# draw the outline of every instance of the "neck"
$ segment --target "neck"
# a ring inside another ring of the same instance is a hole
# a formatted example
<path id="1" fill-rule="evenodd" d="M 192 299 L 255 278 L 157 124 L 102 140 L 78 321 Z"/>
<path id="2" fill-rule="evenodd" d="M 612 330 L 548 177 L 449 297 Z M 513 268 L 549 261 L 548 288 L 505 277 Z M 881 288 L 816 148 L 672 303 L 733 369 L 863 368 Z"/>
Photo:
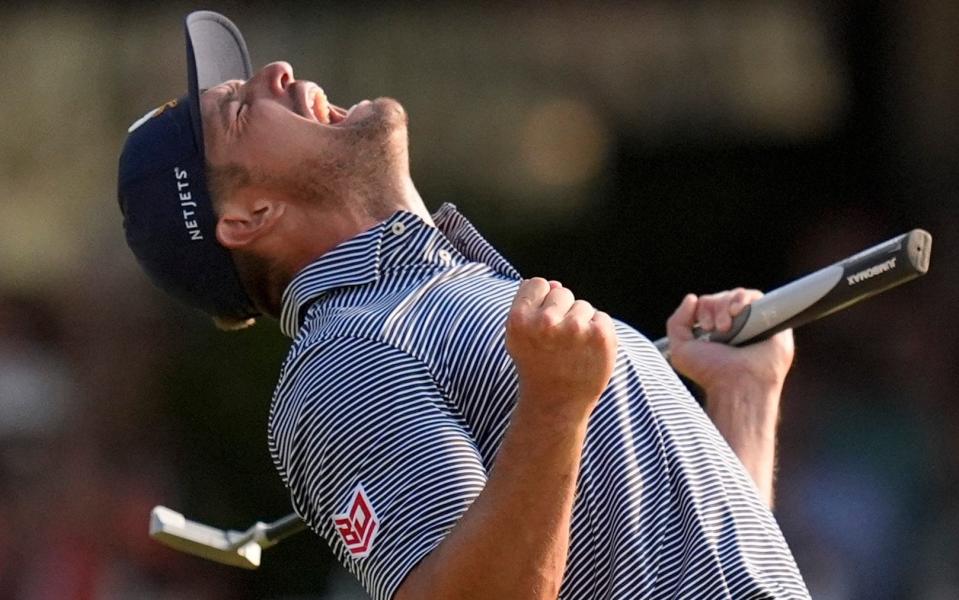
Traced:
<path id="1" fill-rule="evenodd" d="M 425 222 L 431 226 L 435 226 L 431 216 L 413 183 L 412 179 L 407 176 L 400 186 L 400 200 L 397 204 L 396 210 L 403 210 L 417 215 Z"/>
<path id="2" fill-rule="evenodd" d="M 235 253 L 236 263 L 248 292 L 260 311 L 277 319 L 281 310 L 283 293 L 294 276 L 308 265 L 337 246 L 380 223 L 398 211 L 406 211 L 418 216 L 431 226 L 435 225 L 412 180 L 407 176 L 393 186 L 388 186 L 379 198 L 354 197 L 336 209 L 319 209 L 312 205 L 288 204 L 289 218 L 284 219 L 284 226 L 260 246 L 255 253 Z"/>

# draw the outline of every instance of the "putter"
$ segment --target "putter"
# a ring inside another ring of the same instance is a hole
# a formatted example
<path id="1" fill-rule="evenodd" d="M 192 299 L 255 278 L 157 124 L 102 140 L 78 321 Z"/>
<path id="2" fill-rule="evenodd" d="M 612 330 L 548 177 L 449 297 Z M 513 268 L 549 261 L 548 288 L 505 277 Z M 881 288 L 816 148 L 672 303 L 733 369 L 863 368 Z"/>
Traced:
<path id="1" fill-rule="evenodd" d="M 764 297 L 749 305 L 735 318 L 729 331 L 725 333 L 708 333 L 694 329 L 694 334 L 699 338 L 714 342 L 739 345 L 761 340 L 787 328 L 795 328 L 843 309 L 867 298 L 925 274 L 929 267 L 932 237 L 925 230 L 915 229 L 767 293 Z M 156 506 L 151 513 L 150 536 L 177 550 L 228 565 L 255 570 L 260 564 L 262 550 L 306 529 L 306 524 L 294 513 L 270 523 L 257 522 L 244 532 L 218 529 L 188 520 L 181 514 L 162 506 Z M 662 338 L 654 343 L 665 357 L 670 358 L 668 338 Z"/>
<path id="2" fill-rule="evenodd" d="M 928 271 L 931 254 L 932 236 L 926 230 L 914 229 L 909 231 L 769 292 L 743 309 L 726 332 L 705 332 L 695 327 L 692 332 L 696 338 L 735 346 L 761 341 L 785 329 L 796 328 L 851 306 L 870 297 L 923 275 Z M 668 360 L 670 355 L 668 338 L 664 337 L 653 343 Z"/>
<path id="3" fill-rule="evenodd" d="M 225 530 L 215 528 L 186 519 L 182 514 L 162 506 L 157 506 L 151 511 L 150 528 L 150 536 L 173 549 L 227 565 L 250 569 L 256 569 L 261 564 L 261 553 L 263 549 L 271 547 L 280 541 L 305 529 L 307 525 L 294 513 L 271 523 L 257 522 L 245 531 Z"/>

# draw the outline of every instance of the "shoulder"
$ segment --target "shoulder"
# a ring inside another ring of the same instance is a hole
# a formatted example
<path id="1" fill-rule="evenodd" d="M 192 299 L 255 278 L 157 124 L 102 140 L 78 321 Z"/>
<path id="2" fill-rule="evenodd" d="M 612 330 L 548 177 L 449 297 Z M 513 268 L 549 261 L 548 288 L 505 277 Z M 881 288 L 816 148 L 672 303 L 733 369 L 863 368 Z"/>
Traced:
<path id="1" fill-rule="evenodd" d="M 375 442 L 388 427 L 402 427 L 409 431 L 422 427 L 426 419 L 451 415 L 443 394 L 426 364 L 409 354 L 379 340 L 351 337 L 337 337 L 320 340 L 291 352 L 275 391 L 269 419 L 268 431 L 271 452 L 282 476 L 289 481 L 298 471 L 297 463 L 303 460 L 315 466 L 325 463 L 329 457 L 349 454 Z"/>
<path id="2" fill-rule="evenodd" d="M 275 403 L 285 400 L 293 400 L 302 403 L 344 405 L 383 395 L 391 390 L 418 382 L 424 385 L 437 385 L 427 363 L 411 353 L 381 339 L 350 336 L 320 338 L 296 345 L 292 349 L 283 366 L 274 396 Z"/>
<path id="3" fill-rule="evenodd" d="M 305 336 L 296 340 L 290 350 L 284 363 L 280 378 L 280 383 L 301 378 L 306 374 L 321 371 L 327 371 L 331 368 L 348 367 L 355 359 L 367 359 L 391 354 L 394 349 L 391 345 L 380 339 L 349 335 L 333 336 L 320 334 Z"/>

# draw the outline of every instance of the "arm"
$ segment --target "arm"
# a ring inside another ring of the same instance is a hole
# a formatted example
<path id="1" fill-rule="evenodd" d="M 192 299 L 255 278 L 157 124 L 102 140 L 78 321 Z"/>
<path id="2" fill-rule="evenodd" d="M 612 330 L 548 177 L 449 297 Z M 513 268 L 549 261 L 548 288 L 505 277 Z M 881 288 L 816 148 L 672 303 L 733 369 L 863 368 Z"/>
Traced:
<path id="1" fill-rule="evenodd" d="M 706 411 L 751 476 L 766 504 L 772 507 L 775 465 L 776 433 L 778 425 L 780 399 L 785 379 L 792 362 L 794 350 L 791 330 L 784 331 L 763 342 L 737 348 L 695 340 L 691 331 L 694 324 L 707 331 L 728 331 L 733 318 L 740 313 L 746 305 L 762 296 L 761 291 L 740 289 L 701 297 L 688 294 L 667 323 L 673 365 L 680 373 L 696 382 L 706 392 Z"/>
<path id="2" fill-rule="evenodd" d="M 506 343 L 517 369 L 520 396 L 485 488 L 443 542 L 410 573 L 395 595 L 396 600 L 493 598 L 502 599 L 556 599 L 565 569 L 572 506 L 588 418 L 609 381 L 615 361 L 616 344 L 612 321 L 605 313 L 595 311 L 588 303 L 575 300 L 571 292 L 554 282 L 534 278 L 520 285 L 507 322 Z"/>

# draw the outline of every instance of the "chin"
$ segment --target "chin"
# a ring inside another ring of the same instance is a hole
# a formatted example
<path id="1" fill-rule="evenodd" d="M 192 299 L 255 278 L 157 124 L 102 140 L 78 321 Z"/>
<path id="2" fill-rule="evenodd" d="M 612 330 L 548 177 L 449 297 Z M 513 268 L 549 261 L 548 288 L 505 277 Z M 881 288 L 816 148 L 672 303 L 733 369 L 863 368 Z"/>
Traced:
<path id="1" fill-rule="evenodd" d="M 408 117 L 407 113 L 403 107 L 397 100 L 387 97 L 381 97 L 373 100 L 374 116 L 382 122 L 387 123 L 393 126 L 402 126 L 404 129 L 408 123 Z"/>
<path id="2" fill-rule="evenodd" d="M 393 162 L 388 158 L 406 154 L 408 147 L 408 115 L 402 105 L 394 98 L 383 97 L 372 100 L 373 108 L 372 113 L 366 122 L 362 136 L 372 143 L 382 160 Z"/>

